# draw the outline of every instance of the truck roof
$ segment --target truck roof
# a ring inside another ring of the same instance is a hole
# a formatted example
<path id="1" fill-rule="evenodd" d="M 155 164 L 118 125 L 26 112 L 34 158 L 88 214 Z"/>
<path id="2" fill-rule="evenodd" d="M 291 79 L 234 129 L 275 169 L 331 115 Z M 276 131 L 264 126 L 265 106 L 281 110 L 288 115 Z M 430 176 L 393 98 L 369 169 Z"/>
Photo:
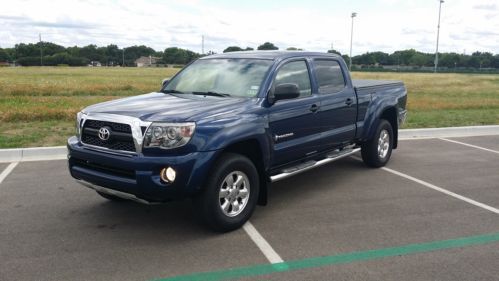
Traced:
<path id="1" fill-rule="evenodd" d="M 212 55 L 201 58 L 202 59 L 225 58 L 246 58 L 275 60 L 280 59 L 285 59 L 293 57 L 302 56 L 312 56 L 316 57 L 318 56 L 322 57 L 339 58 L 340 56 L 330 53 L 313 52 L 305 51 L 240 51 L 238 52 L 232 52 Z"/>

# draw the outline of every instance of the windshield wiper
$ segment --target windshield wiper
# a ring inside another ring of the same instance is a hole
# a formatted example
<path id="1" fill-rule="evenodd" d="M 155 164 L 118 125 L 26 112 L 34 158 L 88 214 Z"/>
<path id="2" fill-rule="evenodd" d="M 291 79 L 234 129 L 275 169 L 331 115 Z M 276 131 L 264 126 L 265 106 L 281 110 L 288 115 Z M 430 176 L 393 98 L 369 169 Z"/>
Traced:
<path id="1" fill-rule="evenodd" d="M 197 95 L 214 96 L 223 97 L 227 97 L 231 96 L 230 94 L 214 92 L 212 91 L 207 91 L 205 92 L 192 92 L 192 94 Z"/>
<path id="2" fill-rule="evenodd" d="M 183 94 L 184 92 L 176 90 L 161 90 L 162 93 L 172 93 Z"/>

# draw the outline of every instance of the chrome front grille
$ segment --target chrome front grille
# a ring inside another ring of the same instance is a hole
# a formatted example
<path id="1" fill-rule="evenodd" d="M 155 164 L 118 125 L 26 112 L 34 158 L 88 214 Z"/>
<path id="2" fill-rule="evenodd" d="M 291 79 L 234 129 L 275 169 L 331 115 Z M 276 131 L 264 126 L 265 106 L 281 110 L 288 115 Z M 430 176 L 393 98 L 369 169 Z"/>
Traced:
<path id="1" fill-rule="evenodd" d="M 131 126 L 127 124 L 105 121 L 88 119 L 84 122 L 81 135 L 81 142 L 84 144 L 100 147 L 108 149 L 132 152 L 136 152 L 135 142 L 133 138 Z M 108 127 L 110 131 L 110 135 L 108 140 L 104 140 L 99 137 L 99 130 L 104 127 Z"/>

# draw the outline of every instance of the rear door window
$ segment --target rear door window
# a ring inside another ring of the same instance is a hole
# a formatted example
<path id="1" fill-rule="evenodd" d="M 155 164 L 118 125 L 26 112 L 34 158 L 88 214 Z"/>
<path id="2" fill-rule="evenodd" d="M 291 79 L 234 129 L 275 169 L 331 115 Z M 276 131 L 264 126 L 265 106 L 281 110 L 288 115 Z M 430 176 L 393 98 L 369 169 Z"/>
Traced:
<path id="1" fill-rule="evenodd" d="M 345 87 L 345 80 L 340 66 L 338 62 L 334 60 L 325 60 L 321 59 L 319 60 L 315 60 L 314 64 L 315 66 L 315 71 L 319 89 L 318 88 L 319 93 L 324 94 L 334 93 L 339 92 Z"/>

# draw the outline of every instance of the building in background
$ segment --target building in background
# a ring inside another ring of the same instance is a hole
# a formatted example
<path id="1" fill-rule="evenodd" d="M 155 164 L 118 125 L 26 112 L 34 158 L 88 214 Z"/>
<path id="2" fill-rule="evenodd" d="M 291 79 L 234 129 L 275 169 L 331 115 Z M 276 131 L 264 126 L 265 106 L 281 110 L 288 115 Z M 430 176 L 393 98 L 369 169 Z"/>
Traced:
<path id="1" fill-rule="evenodd" d="M 157 64 L 160 59 L 159 57 L 146 56 L 142 56 L 134 61 L 137 67 L 150 67 L 157 66 Z"/>
<path id="2" fill-rule="evenodd" d="M 95 67 L 100 67 L 103 65 L 98 61 L 91 61 L 88 65 L 88 66 Z"/>

